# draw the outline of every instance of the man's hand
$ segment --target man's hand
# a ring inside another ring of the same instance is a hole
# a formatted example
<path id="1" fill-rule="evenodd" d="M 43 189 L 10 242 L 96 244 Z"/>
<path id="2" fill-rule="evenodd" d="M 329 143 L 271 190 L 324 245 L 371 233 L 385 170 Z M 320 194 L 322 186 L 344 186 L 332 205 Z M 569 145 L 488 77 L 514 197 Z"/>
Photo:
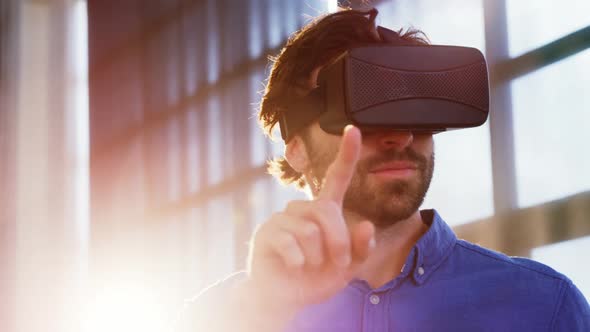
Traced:
<path id="1" fill-rule="evenodd" d="M 357 127 L 348 126 L 344 131 L 339 152 L 327 171 L 323 185 L 316 199 L 309 201 L 291 201 L 285 210 L 275 214 L 257 230 L 253 237 L 247 281 L 240 285 L 247 297 L 256 298 L 256 307 L 268 318 L 273 312 L 277 313 L 276 317 L 288 317 L 306 305 L 321 302 L 328 299 L 346 286 L 367 256 L 374 245 L 374 229 L 372 223 L 365 221 L 349 228 L 344 220 L 342 207 L 344 196 L 352 178 L 360 154 L 361 144 L 361 134 Z"/>

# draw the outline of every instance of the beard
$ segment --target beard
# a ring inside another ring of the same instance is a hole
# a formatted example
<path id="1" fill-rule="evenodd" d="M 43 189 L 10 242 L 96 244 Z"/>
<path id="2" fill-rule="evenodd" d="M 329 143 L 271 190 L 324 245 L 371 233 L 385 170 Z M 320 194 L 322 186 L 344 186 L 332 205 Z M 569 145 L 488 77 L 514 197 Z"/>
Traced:
<path id="1" fill-rule="evenodd" d="M 374 156 L 359 160 L 343 201 L 343 209 L 356 214 L 371 221 L 379 229 L 383 229 L 408 218 L 417 211 L 423 202 L 431 182 L 434 168 L 434 152 L 427 159 L 408 146 L 406 149 L 399 151 L 394 149 L 386 150 Z M 416 164 L 416 174 L 408 179 L 396 179 L 385 181 L 378 181 L 374 176 L 370 176 L 370 170 L 382 164 L 393 161 L 408 161 Z M 323 151 L 318 151 L 309 144 L 305 143 L 311 163 L 311 178 L 317 189 L 323 182 L 327 169 L 337 155 L 337 150 Z"/>

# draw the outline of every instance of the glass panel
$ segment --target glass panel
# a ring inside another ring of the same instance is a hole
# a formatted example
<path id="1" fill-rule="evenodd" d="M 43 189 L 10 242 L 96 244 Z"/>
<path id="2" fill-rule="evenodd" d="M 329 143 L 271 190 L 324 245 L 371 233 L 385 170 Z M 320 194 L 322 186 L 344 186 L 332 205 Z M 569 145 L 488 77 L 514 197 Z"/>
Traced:
<path id="1" fill-rule="evenodd" d="M 436 159 L 433 180 L 422 208 L 435 208 L 449 225 L 456 225 L 493 215 L 493 194 L 490 150 L 489 127 L 487 123 L 481 127 L 448 132 L 435 135 L 435 143 Z"/>
<path id="2" fill-rule="evenodd" d="M 238 152 L 235 140 L 239 136 L 236 131 L 236 113 L 242 110 L 236 106 L 244 107 L 243 97 L 239 102 L 237 99 L 237 88 L 244 90 L 248 88 L 245 80 L 231 80 L 222 91 L 220 101 L 221 123 L 215 133 L 216 140 L 221 141 L 219 153 L 223 161 L 222 175 L 224 179 L 232 177 L 237 170 L 244 165 L 235 165 L 234 160 L 240 159 L 236 156 Z"/>
<path id="3" fill-rule="evenodd" d="M 197 85 L 197 78 L 199 73 L 197 73 L 197 62 L 203 59 L 199 59 L 197 39 L 196 34 L 191 32 L 198 26 L 194 22 L 199 19 L 196 8 L 198 6 L 194 6 L 183 16 L 182 27 L 182 35 L 184 46 L 183 52 L 185 77 L 184 88 L 184 93 L 189 96 L 193 95 L 196 91 Z"/>
<path id="4" fill-rule="evenodd" d="M 564 0 L 557 3 L 552 0 L 523 1 L 519 0 L 507 0 L 506 5 L 510 55 L 515 56 L 539 47 L 563 36 L 590 25 L 590 1 L 584 0 Z"/>
<path id="5" fill-rule="evenodd" d="M 435 136 L 436 154 L 436 162 L 434 178 L 422 208 L 435 208 L 449 224 L 456 225 L 493 215 L 493 200 L 489 127 L 486 122 L 484 126 L 439 134 Z M 477 48 L 484 52 L 485 43 L 482 2 L 469 0 L 454 0 L 442 2 L 433 0 L 387 2 L 378 6 L 380 13 L 377 19 L 377 23 L 397 31 L 401 28 L 414 27 L 423 31 L 433 44 L 444 44 L 468 46 Z"/>
<path id="6" fill-rule="evenodd" d="M 148 204 L 152 205 L 152 208 L 168 201 L 169 197 L 168 186 L 170 173 L 168 171 L 169 164 L 168 145 L 168 123 L 164 123 L 149 131 L 145 136 L 144 148 L 146 155 L 145 165 L 146 173 L 146 185 L 149 195 L 149 199 Z M 129 186 L 126 185 L 121 188 L 122 194 L 129 190 Z M 135 175 L 134 172 L 127 170 L 127 177 Z M 121 166 L 119 170 L 124 170 Z"/>
<path id="7" fill-rule="evenodd" d="M 290 34 L 296 31 L 298 27 L 298 16 L 301 14 L 297 10 L 297 5 L 296 1 L 285 1 L 285 11 L 284 15 L 285 19 L 285 28 L 287 33 Z"/>
<path id="8" fill-rule="evenodd" d="M 590 269 L 585 260 L 580 260 L 580 253 L 586 253 L 590 252 L 590 237 L 586 237 L 578 239 L 567 241 L 537 248 L 532 251 L 532 258 L 540 262 L 548 265 L 559 272 L 564 274 L 569 277 L 580 290 L 587 299 L 590 299 Z"/>
<path id="9" fill-rule="evenodd" d="M 264 42 L 262 36 L 263 33 L 262 28 L 262 24 L 260 24 L 260 16 L 262 11 L 266 11 L 261 4 L 261 0 L 250 0 L 249 5 L 249 13 L 250 11 L 249 20 L 249 56 L 252 58 L 257 58 L 261 55 L 264 48 Z M 264 16 L 264 13 L 261 15 Z"/>
<path id="10" fill-rule="evenodd" d="M 513 99 L 517 185 L 519 207 L 529 206 L 590 189 L 590 156 L 582 146 L 590 142 L 590 95 L 586 92 L 590 82 L 590 50 L 515 80 L 512 85 Z"/>
<path id="11" fill-rule="evenodd" d="M 179 23 L 175 22 L 166 28 L 164 35 L 166 36 L 164 42 L 161 44 L 165 51 L 164 54 L 165 77 L 166 93 L 166 98 L 167 106 L 170 107 L 178 103 L 180 98 L 179 65 L 179 50 L 180 52 L 179 43 L 179 31 L 180 27 Z"/>
<path id="12" fill-rule="evenodd" d="M 282 23 L 281 8 L 280 0 L 267 0 L 268 22 L 268 26 L 269 28 L 267 32 L 268 33 L 269 47 L 274 48 L 279 46 L 279 43 L 283 42 L 282 29 L 280 28 Z"/>
<path id="13" fill-rule="evenodd" d="M 145 99 L 148 112 L 163 112 L 169 109 L 171 99 L 169 94 L 175 86 L 169 86 L 171 79 L 170 66 L 173 61 L 170 57 L 172 52 L 169 50 L 172 46 L 171 38 L 170 27 L 167 28 L 156 32 L 153 37 L 147 42 L 146 55 L 146 63 L 142 66 L 145 74 L 144 81 L 145 89 L 143 98 Z M 176 72 L 173 76 L 176 77 Z"/>
<path id="14" fill-rule="evenodd" d="M 182 174 L 181 173 L 181 165 L 180 160 L 182 152 L 180 138 L 180 125 L 178 117 L 175 116 L 170 119 L 165 127 L 167 132 L 167 141 L 168 145 L 165 151 L 167 156 L 167 171 L 168 173 L 167 178 L 168 200 L 176 201 L 181 197 L 181 187 L 180 183 Z"/>
<path id="15" fill-rule="evenodd" d="M 198 122 L 200 119 L 198 109 L 193 106 L 188 110 L 186 121 L 187 149 L 186 153 L 187 169 L 188 191 L 192 193 L 196 192 L 200 187 L 200 168 L 203 167 L 199 158 L 200 154 L 199 137 L 199 126 Z"/>
<path id="16" fill-rule="evenodd" d="M 207 35 L 207 47 L 208 51 L 207 56 L 207 75 L 208 83 L 212 83 L 216 82 L 219 77 L 220 65 L 219 61 L 220 57 L 219 44 L 219 32 L 217 29 L 217 19 L 216 0 L 209 0 L 207 6 L 207 23 L 208 30 Z"/>
<path id="17" fill-rule="evenodd" d="M 258 119 L 257 115 L 261 98 L 264 90 L 263 73 L 259 71 L 251 75 L 249 84 L 250 94 L 249 112 L 251 115 L 249 116 L 250 132 L 250 158 L 253 166 L 263 165 L 267 157 L 266 149 L 268 144 L 268 139 L 258 124 Z"/>
<path id="18" fill-rule="evenodd" d="M 386 2 L 377 7 L 379 14 L 376 19 L 378 24 L 394 30 L 401 28 L 414 27 L 424 32 L 433 44 L 442 44 L 468 46 L 477 48 L 484 52 L 485 47 L 483 9 L 481 0 L 450 0 L 446 1 L 428 0 L 403 0 Z"/>
<path id="19" fill-rule="evenodd" d="M 219 134 L 223 132 L 222 117 L 219 97 L 216 95 L 212 95 L 207 102 L 208 122 L 207 131 L 208 135 L 207 137 L 208 151 L 208 161 L 207 165 L 208 169 L 208 184 L 210 185 L 218 183 L 222 179 L 223 173 L 223 141 L 223 136 Z"/>

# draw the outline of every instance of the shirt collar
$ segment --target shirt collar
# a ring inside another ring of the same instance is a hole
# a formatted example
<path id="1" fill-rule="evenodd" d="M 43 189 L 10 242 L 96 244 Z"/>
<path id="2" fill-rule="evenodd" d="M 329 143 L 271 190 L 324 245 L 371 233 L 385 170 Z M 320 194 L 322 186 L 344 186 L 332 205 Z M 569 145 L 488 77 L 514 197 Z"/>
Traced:
<path id="1" fill-rule="evenodd" d="M 411 274 L 415 282 L 419 285 L 423 284 L 434 271 L 441 265 L 451 252 L 457 240 L 456 236 L 450 227 L 444 221 L 435 210 L 423 210 L 421 213 L 426 223 L 431 219 L 431 224 L 427 232 L 418 240 L 413 249 L 408 256 L 406 262 L 402 271 L 402 275 Z"/>
<path id="2" fill-rule="evenodd" d="M 400 274 L 395 278 L 378 289 L 378 291 L 385 291 L 394 287 L 402 280 L 409 276 L 411 276 L 415 283 L 419 285 L 423 284 L 429 277 L 446 259 L 450 254 L 457 240 L 456 236 L 450 227 L 444 221 L 435 210 L 420 210 L 424 223 L 431 225 L 428 229 L 416 243 L 410 252 L 403 266 Z M 365 281 L 356 279 L 351 282 L 353 289 L 357 289 L 363 292 L 371 288 Z"/>

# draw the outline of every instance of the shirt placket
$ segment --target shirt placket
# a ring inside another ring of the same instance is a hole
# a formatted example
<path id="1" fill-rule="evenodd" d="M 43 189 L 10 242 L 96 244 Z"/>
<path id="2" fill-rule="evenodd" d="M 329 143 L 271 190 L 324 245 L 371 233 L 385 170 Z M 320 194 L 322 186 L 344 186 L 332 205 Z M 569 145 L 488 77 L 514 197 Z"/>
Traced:
<path id="1" fill-rule="evenodd" d="M 386 293 L 382 291 L 372 291 L 365 295 L 364 303 L 363 326 L 363 332 L 369 332 L 386 331 L 387 328 L 385 318 L 387 317 L 386 302 Z"/>
<path id="2" fill-rule="evenodd" d="M 389 322 L 389 312 L 387 308 L 389 305 L 387 300 L 389 295 L 396 287 L 400 285 L 407 276 L 412 273 L 414 260 L 417 255 L 415 247 L 407 257 L 406 262 L 402 267 L 399 275 L 383 287 L 369 291 L 365 296 L 364 301 L 363 328 L 363 332 L 383 332 L 388 330 Z"/>

